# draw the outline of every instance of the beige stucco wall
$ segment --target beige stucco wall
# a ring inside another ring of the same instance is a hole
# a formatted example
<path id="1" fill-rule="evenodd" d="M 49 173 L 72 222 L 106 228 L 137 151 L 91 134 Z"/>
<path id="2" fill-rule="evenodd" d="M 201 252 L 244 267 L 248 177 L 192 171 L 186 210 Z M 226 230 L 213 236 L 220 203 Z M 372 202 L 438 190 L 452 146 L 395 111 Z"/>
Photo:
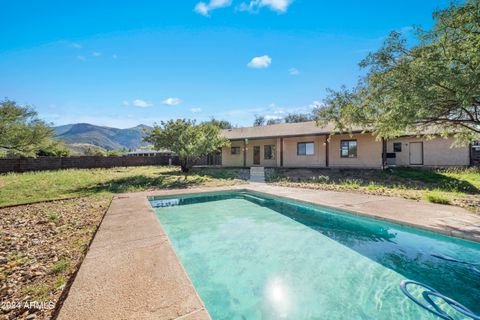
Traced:
<path id="1" fill-rule="evenodd" d="M 366 134 L 342 135 L 335 135 L 330 138 L 329 147 L 329 167 L 337 167 L 382 168 L 382 143 L 370 134 Z M 396 156 L 396 166 L 409 166 L 409 142 L 423 141 L 424 166 L 469 166 L 469 152 L 468 147 L 461 147 L 451 148 L 453 137 L 445 139 L 441 138 L 435 138 L 431 140 L 413 137 L 404 137 L 387 141 L 387 152 L 393 152 L 393 142 L 402 142 L 402 152 L 398 152 Z M 284 148 L 283 161 L 283 167 L 325 167 L 325 136 L 292 137 L 283 139 Z M 253 146 L 260 146 L 260 166 L 271 167 L 280 166 L 280 138 L 275 139 L 249 140 L 247 148 L 246 166 L 253 166 Z M 222 149 L 222 166 L 237 167 L 243 166 L 243 141 L 232 141 L 230 146 L 238 146 L 242 148 L 240 154 L 232 155 L 230 147 Z M 340 140 L 350 140 L 357 139 L 357 158 L 340 158 Z M 308 156 L 297 156 L 297 142 L 314 142 L 314 155 Z M 264 145 L 276 145 L 276 159 L 268 160 L 264 159 Z"/>
<path id="2" fill-rule="evenodd" d="M 306 137 L 300 137 L 284 138 L 283 141 L 284 145 L 283 164 L 284 167 L 325 167 L 325 146 L 326 136 L 308 136 Z M 305 155 L 301 156 L 297 155 L 297 142 L 314 142 L 314 155 Z"/>
<path id="3" fill-rule="evenodd" d="M 329 167 L 351 167 L 374 168 L 382 168 L 382 141 L 376 141 L 375 137 L 368 133 L 364 134 L 353 134 L 351 137 L 349 134 L 339 135 L 334 135 L 330 138 L 329 153 Z M 357 158 L 342 158 L 340 155 L 340 148 L 341 140 L 357 140 Z"/>
<path id="4" fill-rule="evenodd" d="M 233 167 L 238 167 L 243 166 L 243 142 L 241 141 L 231 141 L 231 146 L 222 148 L 222 166 Z M 231 152 L 231 147 L 234 147 L 232 146 L 237 146 L 241 148 L 240 150 L 240 154 L 232 155 Z"/>
<path id="5" fill-rule="evenodd" d="M 463 147 L 451 147 L 454 141 L 454 137 L 444 138 L 439 137 L 429 140 L 424 138 L 410 137 L 404 137 L 387 141 L 387 152 L 393 152 L 393 145 L 396 141 L 402 143 L 402 151 L 396 153 L 396 165 L 401 166 L 409 166 L 409 142 L 423 142 L 423 154 L 424 166 L 431 166 L 433 167 L 438 166 L 442 167 L 449 166 L 465 166 L 469 165 L 469 150 L 467 146 Z"/>
<path id="6" fill-rule="evenodd" d="M 260 163 L 258 166 L 272 167 L 279 166 L 280 149 L 279 144 L 277 146 L 277 140 L 279 141 L 281 139 L 266 139 L 262 140 L 249 140 L 246 149 L 246 167 L 254 166 L 253 161 L 253 152 L 254 146 L 260 146 Z M 232 167 L 243 166 L 243 158 L 244 160 L 243 150 L 244 146 L 243 141 L 232 141 L 230 147 L 222 148 L 222 165 L 225 166 Z M 276 153 L 274 159 L 264 159 L 264 145 L 276 145 Z M 240 146 L 241 150 L 240 154 L 232 155 L 231 152 L 231 146 Z"/>

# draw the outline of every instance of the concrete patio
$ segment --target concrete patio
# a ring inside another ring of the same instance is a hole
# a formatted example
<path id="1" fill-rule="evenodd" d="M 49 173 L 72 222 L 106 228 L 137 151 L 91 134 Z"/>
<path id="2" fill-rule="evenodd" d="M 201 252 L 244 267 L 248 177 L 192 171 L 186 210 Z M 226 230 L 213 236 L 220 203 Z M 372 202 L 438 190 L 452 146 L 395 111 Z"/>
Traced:
<path id="1" fill-rule="evenodd" d="M 181 194 L 245 189 L 298 200 L 348 211 L 354 214 L 369 216 L 419 228 L 480 242 L 480 217 L 461 208 L 404 199 L 340 192 L 291 188 L 251 183 L 253 184 L 216 188 L 198 188 L 124 194 L 115 197 L 96 235 L 59 314 L 60 319 L 211 319 L 182 266 L 166 234 L 148 202 L 147 196 L 158 195 L 177 195 Z"/>

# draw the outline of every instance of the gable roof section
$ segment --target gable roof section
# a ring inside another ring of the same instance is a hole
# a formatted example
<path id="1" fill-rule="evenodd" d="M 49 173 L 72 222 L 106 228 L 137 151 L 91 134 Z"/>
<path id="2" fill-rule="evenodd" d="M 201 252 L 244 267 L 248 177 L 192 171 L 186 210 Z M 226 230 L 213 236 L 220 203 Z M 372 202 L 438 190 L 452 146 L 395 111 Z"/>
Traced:
<path id="1" fill-rule="evenodd" d="M 227 129 L 221 130 L 221 135 L 231 140 L 250 139 L 285 137 L 328 134 L 335 132 L 339 132 L 338 130 L 334 130 L 334 124 L 330 123 L 324 126 L 317 126 L 315 121 L 307 121 L 309 122 L 291 123 L 286 123 L 262 126 L 238 128 Z M 363 128 L 357 127 L 359 128 L 354 128 L 354 132 L 361 132 Z"/>

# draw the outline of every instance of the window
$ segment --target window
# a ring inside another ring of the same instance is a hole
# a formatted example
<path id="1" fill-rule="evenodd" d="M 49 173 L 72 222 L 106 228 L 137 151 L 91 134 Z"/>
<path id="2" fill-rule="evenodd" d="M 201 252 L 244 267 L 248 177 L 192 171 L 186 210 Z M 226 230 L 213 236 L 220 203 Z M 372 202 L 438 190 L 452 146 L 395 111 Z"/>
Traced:
<path id="1" fill-rule="evenodd" d="M 297 155 L 314 155 L 314 143 L 312 142 L 301 142 L 297 143 Z"/>
<path id="2" fill-rule="evenodd" d="M 240 147 L 231 147 L 231 154 L 234 155 L 240 154 L 241 150 L 240 151 Z"/>
<path id="3" fill-rule="evenodd" d="M 264 159 L 267 160 L 271 160 L 275 159 L 276 148 L 275 145 L 264 145 Z"/>
<path id="4" fill-rule="evenodd" d="M 393 143 L 393 151 L 396 152 L 401 152 L 402 150 L 402 144 L 400 143 Z"/>
<path id="5" fill-rule="evenodd" d="M 355 140 L 342 140 L 341 143 L 341 157 L 344 158 L 353 158 L 357 157 L 357 141 Z"/>

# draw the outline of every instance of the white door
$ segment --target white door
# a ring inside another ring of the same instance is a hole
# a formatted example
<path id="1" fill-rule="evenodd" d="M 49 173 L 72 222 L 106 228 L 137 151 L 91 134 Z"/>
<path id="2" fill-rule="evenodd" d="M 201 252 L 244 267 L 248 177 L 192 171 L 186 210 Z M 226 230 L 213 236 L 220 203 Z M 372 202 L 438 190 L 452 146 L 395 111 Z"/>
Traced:
<path id="1" fill-rule="evenodd" d="M 409 145 L 409 152 L 410 164 L 413 165 L 423 165 L 423 142 L 410 142 Z"/>

